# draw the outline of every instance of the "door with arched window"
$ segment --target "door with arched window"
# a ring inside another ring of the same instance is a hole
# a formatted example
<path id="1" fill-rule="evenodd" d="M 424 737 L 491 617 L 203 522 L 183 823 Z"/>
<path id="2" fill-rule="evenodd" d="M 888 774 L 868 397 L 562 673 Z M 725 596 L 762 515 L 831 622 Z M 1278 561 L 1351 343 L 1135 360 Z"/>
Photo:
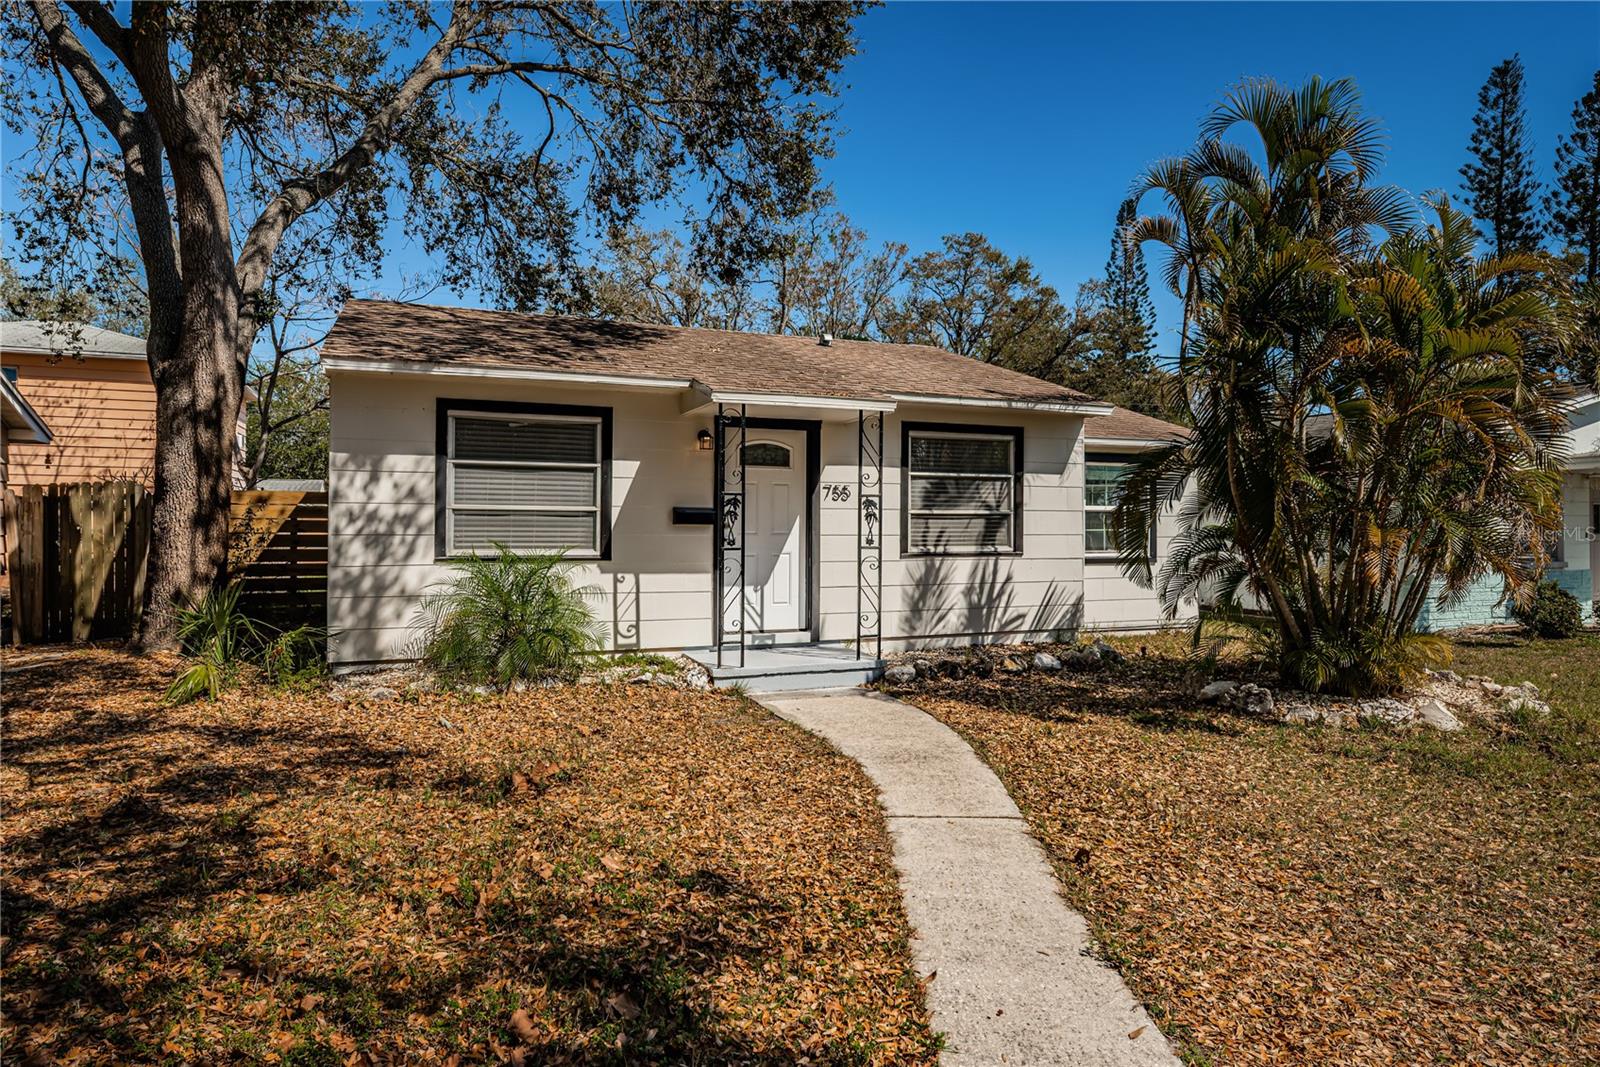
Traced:
<path id="1" fill-rule="evenodd" d="M 801 431 L 752 430 L 743 455 L 748 506 L 745 565 L 747 626 L 750 633 L 798 630 L 806 624 L 805 553 L 806 464 L 805 434 Z"/>

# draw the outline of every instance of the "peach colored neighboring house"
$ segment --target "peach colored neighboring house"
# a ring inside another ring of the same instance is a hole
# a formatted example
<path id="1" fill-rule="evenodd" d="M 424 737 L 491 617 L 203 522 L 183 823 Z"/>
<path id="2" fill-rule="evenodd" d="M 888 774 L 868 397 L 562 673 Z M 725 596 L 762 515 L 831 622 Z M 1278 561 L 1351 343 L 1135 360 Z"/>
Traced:
<path id="1" fill-rule="evenodd" d="M 0 486 L 8 484 L 9 454 L 13 443 L 20 445 L 48 445 L 52 439 L 52 434 L 43 419 L 8 378 L 0 376 Z"/>
<path id="2" fill-rule="evenodd" d="M 52 434 L 43 420 L 7 377 L 0 376 L 0 488 L 8 484 L 9 458 L 12 445 L 46 445 L 52 440 Z M 0 594 L 9 588 L 9 546 L 6 521 L 0 521 Z"/>
<path id="3" fill-rule="evenodd" d="M 90 326 L 28 320 L 0 321 L 0 368 L 52 429 L 54 439 L 44 444 L 17 445 L 12 451 L 6 484 L 14 490 L 26 485 L 131 479 L 150 485 L 153 479 L 155 435 L 155 396 L 142 338 Z"/>
<path id="4" fill-rule="evenodd" d="M 49 426 L 54 437 L 46 443 L 13 444 L 5 484 L 14 490 L 27 485 L 130 479 L 153 485 L 155 447 L 155 394 L 142 338 L 93 326 L 34 320 L 0 320 L 0 369 Z M 236 449 L 243 450 L 244 422 L 242 412 L 236 427 Z"/>

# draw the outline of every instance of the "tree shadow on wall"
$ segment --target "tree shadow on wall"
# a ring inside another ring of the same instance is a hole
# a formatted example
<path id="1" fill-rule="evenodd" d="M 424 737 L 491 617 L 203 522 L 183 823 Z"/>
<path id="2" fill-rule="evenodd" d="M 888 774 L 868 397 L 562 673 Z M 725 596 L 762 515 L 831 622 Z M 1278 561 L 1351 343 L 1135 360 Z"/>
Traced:
<path id="1" fill-rule="evenodd" d="M 932 555 L 920 559 L 913 565 L 906 610 L 906 632 L 899 637 L 951 640 L 956 638 L 991 639 L 995 638 L 1061 640 L 1071 638 L 1081 626 L 1083 618 L 1082 593 L 1051 580 L 1036 604 L 1019 606 L 1017 587 L 1002 556 L 981 557 L 966 578 L 957 576 L 957 557 Z"/>

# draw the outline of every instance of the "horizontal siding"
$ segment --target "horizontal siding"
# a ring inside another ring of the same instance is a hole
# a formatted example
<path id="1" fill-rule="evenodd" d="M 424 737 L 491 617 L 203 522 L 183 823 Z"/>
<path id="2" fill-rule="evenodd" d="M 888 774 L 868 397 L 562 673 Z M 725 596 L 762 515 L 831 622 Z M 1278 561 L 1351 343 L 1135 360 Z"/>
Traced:
<path id="1" fill-rule="evenodd" d="M 155 449 L 155 396 L 146 364 L 136 361 L 64 358 L 53 363 L 43 356 L 7 353 L 1 358 L 5 366 L 17 368 L 17 387 L 50 428 L 53 439 L 49 444 L 18 444 L 13 447 L 7 481 L 12 486 L 129 478 L 149 483 L 153 477 Z"/>
<path id="2" fill-rule="evenodd" d="M 711 639 L 710 529 L 671 525 L 671 508 L 711 504 L 712 456 L 693 447 L 696 430 L 710 427 L 710 415 L 682 416 L 676 395 L 536 383 L 411 381 L 334 373 L 331 423 L 329 623 L 341 635 L 332 652 L 336 661 L 375 660 L 403 654 L 420 595 L 450 572 L 433 559 L 435 396 L 610 406 L 614 410 L 613 559 L 579 566 L 574 579 L 600 589 L 596 611 L 619 647 L 671 648 L 703 645 Z M 909 408 L 887 420 L 884 437 L 883 622 L 887 645 L 1055 634 L 1085 623 L 1080 419 L 1053 415 Z M 1024 552 L 1018 556 L 899 558 L 900 417 L 916 421 L 1021 425 L 1024 429 Z M 856 635 L 856 424 L 853 418 L 822 425 L 820 482 L 850 486 L 853 500 L 818 504 L 813 618 L 817 636 L 825 640 L 851 639 Z"/>

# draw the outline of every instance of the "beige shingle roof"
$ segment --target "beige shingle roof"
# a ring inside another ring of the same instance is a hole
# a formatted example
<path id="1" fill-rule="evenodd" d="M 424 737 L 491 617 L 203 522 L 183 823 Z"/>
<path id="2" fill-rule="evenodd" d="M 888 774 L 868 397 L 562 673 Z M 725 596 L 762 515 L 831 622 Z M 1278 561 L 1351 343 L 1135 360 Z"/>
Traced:
<path id="1" fill-rule="evenodd" d="M 1086 394 L 928 346 L 836 340 L 824 347 L 816 338 L 735 332 L 353 299 L 344 306 L 322 349 L 323 359 L 441 363 L 698 382 L 718 392 L 877 400 L 909 396 L 1052 403 L 1094 403 Z"/>
<path id="2" fill-rule="evenodd" d="M 1186 437 L 1189 431 L 1184 427 L 1120 407 L 1115 407 L 1112 414 L 1104 416 L 1092 416 L 1085 422 L 1085 436 L 1088 441 L 1167 441 Z"/>

